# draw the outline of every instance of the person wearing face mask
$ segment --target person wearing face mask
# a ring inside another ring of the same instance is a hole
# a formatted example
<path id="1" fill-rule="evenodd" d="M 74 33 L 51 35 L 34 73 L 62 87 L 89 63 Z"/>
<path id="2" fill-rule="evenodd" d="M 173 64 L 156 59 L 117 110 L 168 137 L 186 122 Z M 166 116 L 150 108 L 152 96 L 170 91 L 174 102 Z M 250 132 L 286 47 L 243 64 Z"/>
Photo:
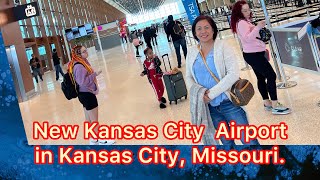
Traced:
<path id="1" fill-rule="evenodd" d="M 238 59 L 232 47 L 224 41 L 217 39 L 218 31 L 216 24 L 211 17 L 202 15 L 196 18 L 192 26 L 192 32 L 194 37 L 199 43 L 198 47 L 191 48 L 188 53 L 186 61 L 186 83 L 190 93 L 190 108 L 193 124 L 205 124 L 207 129 L 204 135 L 204 144 L 216 144 L 213 138 L 215 129 L 218 129 L 220 123 L 224 122 L 224 123 L 229 124 L 232 119 L 239 125 L 248 125 L 248 121 L 246 113 L 241 107 L 234 105 L 231 101 L 229 90 L 232 86 L 239 78 Z M 244 139 L 244 135 L 242 132 L 241 138 L 242 144 L 256 145 L 260 143 L 256 140 L 252 140 L 248 143 L 245 143 Z M 223 137 L 220 139 L 223 145 L 234 145 L 234 140 L 228 140 Z M 221 81 L 217 82 L 212 74 L 213 74 Z"/>
<path id="2" fill-rule="evenodd" d="M 232 32 L 237 34 L 239 38 L 242 45 L 243 55 L 245 61 L 252 67 L 255 74 L 257 78 L 258 86 L 259 91 L 262 97 L 265 110 L 271 112 L 276 115 L 283 115 L 291 113 L 291 109 L 284 106 L 278 102 L 276 80 L 276 75 L 271 65 L 268 61 L 265 55 L 266 53 L 266 44 L 262 41 L 257 38 L 260 38 L 259 32 L 266 24 L 264 20 L 259 22 L 257 26 L 253 25 L 251 22 L 252 17 L 252 13 L 246 1 L 238 1 L 233 7 L 232 11 L 231 20 L 231 26 Z"/>
<path id="3" fill-rule="evenodd" d="M 99 91 L 97 82 L 97 78 L 101 73 L 101 71 L 95 72 L 90 64 L 88 60 L 88 53 L 87 49 L 83 46 L 78 45 L 73 48 L 71 53 L 72 57 L 71 61 L 68 65 L 68 72 L 73 72 L 74 79 L 76 83 L 77 83 L 79 87 L 78 92 L 78 98 L 80 102 L 83 106 L 86 120 L 92 122 L 98 122 L 98 102 L 96 96 Z M 90 139 L 90 145 L 110 145 L 116 142 L 113 140 L 108 140 Z M 98 134 L 98 126 L 93 130 Z"/>

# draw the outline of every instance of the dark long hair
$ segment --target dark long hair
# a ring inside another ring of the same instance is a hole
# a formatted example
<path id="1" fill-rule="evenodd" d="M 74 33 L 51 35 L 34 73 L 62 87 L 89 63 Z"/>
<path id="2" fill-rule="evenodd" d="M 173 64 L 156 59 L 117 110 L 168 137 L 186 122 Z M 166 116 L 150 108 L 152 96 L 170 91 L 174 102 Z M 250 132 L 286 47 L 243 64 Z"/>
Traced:
<path id="1" fill-rule="evenodd" d="M 151 50 L 151 51 L 153 50 L 149 47 L 147 47 L 144 51 L 145 56 L 147 56 L 148 51 Z"/>
<path id="2" fill-rule="evenodd" d="M 237 33 L 237 24 L 239 20 L 242 20 L 246 18 L 243 15 L 241 9 L 242 11 L 242 6 L 249 3 L 245 2 L 247 1 L 242 0 L 237 2 L 233 5 L 231 19 L 231 29 L 233 33 Z M 252 13 L 251 11 L 250 18 L 252 18 Z"/>
<path id="3" fill-rule="evenodd" d="M 216 25 L 213 19 L 209 16 L 203 15 L 201 15 L 197 17 L 194 21 L 192 27 L 192 32 L 194 37 L 198 42 L 199 40 L 196 35 L 196 25 L 199 21 L 203 20 L 207 20 L 210 25 L 212 28 L 214 33 L 213 36 L 213 40 L 215 40 L 217 36 L 218 32 L 217 26 Z"/>

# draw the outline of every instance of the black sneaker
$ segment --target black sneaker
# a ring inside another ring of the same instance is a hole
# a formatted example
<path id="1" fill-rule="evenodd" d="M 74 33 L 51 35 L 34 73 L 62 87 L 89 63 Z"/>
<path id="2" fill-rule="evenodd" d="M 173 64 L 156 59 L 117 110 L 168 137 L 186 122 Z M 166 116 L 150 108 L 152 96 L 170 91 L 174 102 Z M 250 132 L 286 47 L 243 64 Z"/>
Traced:
<path id="1" fill-rule="evenodd" d="M 162 103 L 166 103 L 168 101 L 163 97 L 162 96 L 161 101 Z"/>
<path id="2" fill-rule="evenodd" d="M 160 105 L 160 109 L 162 109 L 166 108 L 166 105 L 162 103 Z"/>

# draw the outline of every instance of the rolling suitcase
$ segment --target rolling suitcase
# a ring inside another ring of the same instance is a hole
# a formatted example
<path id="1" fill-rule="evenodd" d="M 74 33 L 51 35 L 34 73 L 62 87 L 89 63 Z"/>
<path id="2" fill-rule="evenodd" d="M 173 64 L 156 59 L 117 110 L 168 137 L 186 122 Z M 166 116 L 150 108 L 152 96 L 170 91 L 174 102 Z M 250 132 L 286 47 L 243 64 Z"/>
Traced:
<path id="1" fill-rule="evenodd" d="M 163 74 L 163 78 L 165 85 L 170 105 L 173 100 L 177 105 L 177 100 L 183 98 L 181 97 L 185 97 L 186 100 L 187 98 L 187 90 L 183 76 L 182 72 L 180 72 L 176 74 L 164 75 Z M 166 56 L 167 57 L 170 69 L 172 70 L 168 54 L 164 54 L 162 57 L 165 69 L 165 71 L 167 71 L 166 64 L 165 66 L 165 61 L 164 57 Z"/>

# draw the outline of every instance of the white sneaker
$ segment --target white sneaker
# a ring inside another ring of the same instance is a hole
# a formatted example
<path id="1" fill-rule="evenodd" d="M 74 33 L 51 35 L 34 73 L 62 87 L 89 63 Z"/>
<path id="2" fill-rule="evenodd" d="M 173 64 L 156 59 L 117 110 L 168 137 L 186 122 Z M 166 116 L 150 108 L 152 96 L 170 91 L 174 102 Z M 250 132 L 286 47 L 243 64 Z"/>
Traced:
<path id="1" fill-rule="evenodd" d="M 115 143 L 115 140 L 99 140 L 98 143 L 99 141 L 99 145 L 111 145 Z"/>
<path id="2" fill-rule="evenodd" d="M 286 115 L 291 113 L 291 109 L 284 106 L 280 103 L 278 103 L 277 106 L 278 107 L 272 108 L 272 114 L 277 115 Z"/>

